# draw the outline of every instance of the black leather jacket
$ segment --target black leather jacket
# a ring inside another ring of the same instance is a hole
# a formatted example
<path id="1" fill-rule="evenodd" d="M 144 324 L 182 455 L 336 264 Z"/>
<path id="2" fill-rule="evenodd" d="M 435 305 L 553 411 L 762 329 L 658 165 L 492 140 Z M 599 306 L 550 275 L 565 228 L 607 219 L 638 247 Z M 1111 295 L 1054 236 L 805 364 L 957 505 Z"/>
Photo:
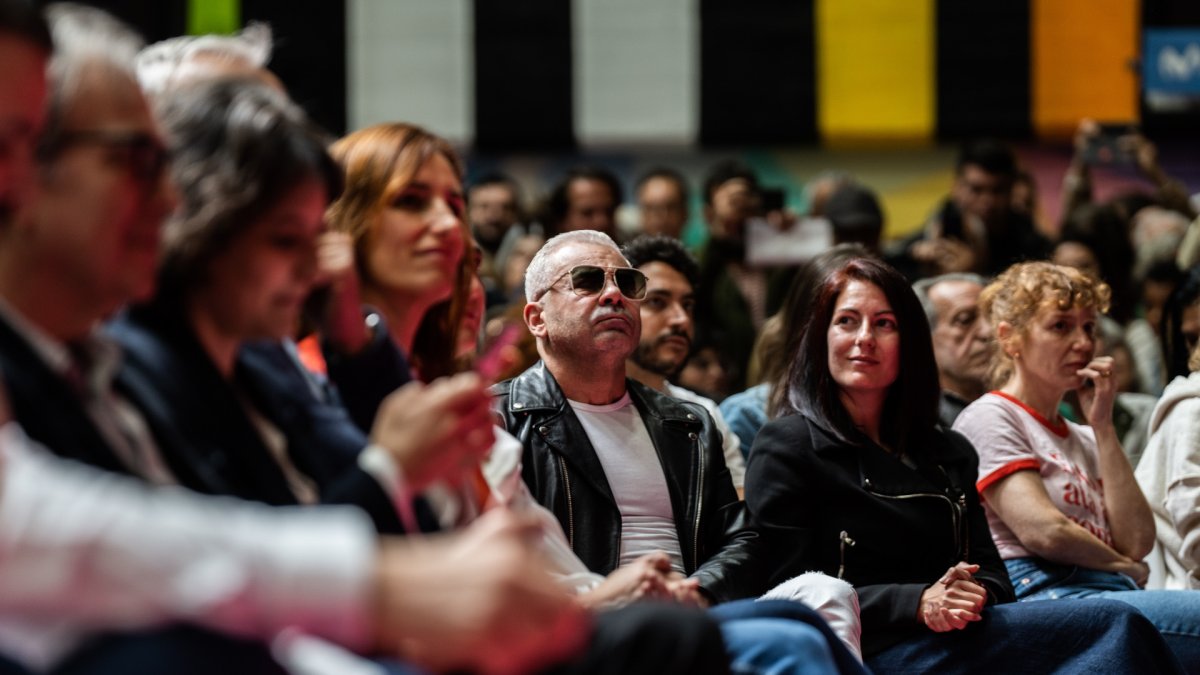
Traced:
<path id="1" fill-rule="evenodd" d="M 909 454 L 914 466 L 909 466 L 863 437 L 860 445 L 847 444 L 803 414 L 793 414 L 769 422 L 757 435 L 747 470 L 748 506 L 776 565 L 777 581 L 814 569 L 844 579 L 856 587 L 860 600 L 864 654 L 870 655 L 927 630 L 917 618 L 921 594 L 959 560 L 981 565 L 974 578 L 988 590 L 988 604 L 1015 601 L 1012 586 L 995 546 L 974 484 L 979 460 L 969 442 L 958 433 L 931 429 L 921 441 L 911 443 Z"/>
<path id="2" fill-rule="evenodd" d="M 628 378 L 625 383 L 659 455 L 669 492 L 686 572 L 697 578 L 710 599 L 720 602 L 761 594 L 765 576 L 751 569 L 762 563 L 759 537 L 747 524 L 743 505 L 738 499 L 722 454 L 721 437 L 705 410 L 696 405 L 668 397 Z M 494 386 L 495 406 L 506 426 L 524 445 L 522 476 L 536 500 L 557 516 L 577 556 L 594 572 L 607 575 L 618 567 L 622 519 L 600 462 L 581 425 L 546 365 L 541 361 L 517 377 Z"/>

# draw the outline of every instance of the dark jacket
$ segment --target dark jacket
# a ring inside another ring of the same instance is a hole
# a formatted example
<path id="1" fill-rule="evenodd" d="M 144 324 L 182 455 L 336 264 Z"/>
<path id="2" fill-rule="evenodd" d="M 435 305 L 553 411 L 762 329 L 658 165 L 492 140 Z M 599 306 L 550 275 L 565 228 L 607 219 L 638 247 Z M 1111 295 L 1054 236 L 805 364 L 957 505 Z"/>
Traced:
<path id="1" fill-rule="evenodd" d="M 845 579 L 856 587 L 860 600 L 864 653 L 872 654 L 927 629 L 917 617 L 921 593 L 960 560 L 981 565 L 975 577 L 988 590 L 988 603 L 1013 602 L 1014 594 L 1006 570 L 996 550 L 974 486 L 979 462 L 972 446 L 957 432 L 931 430 L 925 441 L 908 450 L 915 470 L 864 437 L 862 445 L 849 445 L 802 414 L 794 414 L 769 422 L 758 434 L 748 465 L 746 491 L 753 523 L 769 546 L 771 558 L 777 565 L 776 582 L 813 569 Z"/>
<path id="2" fill-rule="evenodd" d="M 121 474 L 134 475 L 91 418 L 77 389 L 58 373 L 49 367 L 39 354 L 7 321 L 0 319 L 0 367 L 13 415 L 29 436 L 57 455 Z M 219 480 L 202 457 L 183 451 L 163 458 L 177 479 L 186 484 L 211 484 Z M 119 368 L 112 387 L 124 397 L 132 400 L 138 395 L 141 382 L 125 368 Z M 151 431 L 159 445 L 170 442 L 176 436 L 170 428 L 159 428 L 150 423 Z"/>
<path id="3" fill-rule="evenodd" d="M 750 384 L 746 380 L 750 358 L 759 333 L 752 320 L 750 306 L 730 273 L 730 266 L 744 258 L 744 249 L 739 246 L 710 241 L 700 255 L 700 271 L 696 294 L 695 325 L 707 329 L 724 358 L 728 359 L 732 368 L 730 375 L 730 385 L 733 391 L 740 391 Z M 769 317 L 781 309 L 792 281 L 796 274 L 797 267 L 775 267 L 764 270 L 766 284 L 765 317 Z"/>
<path id="4" fill-rule="evenodd" d="M 762 576 L 750 568 L 761 560 L 759 536 L 746 525 L 743 505 L 738 499 L 723 457 L 720 434 L 703 408 L 665 396 L 627 378 L 626 385 L 659 455 L 669 492 L 685 568 L 713 600 L 720 602 L 756 595 L 764 589 Z M 508 431 L 519 439 L 524 446 L 522 476 L 536 500 L 557 516 L 577 556 L 594 572 L 607 575 L 618 567 L 621 535 L 621 517 L 602 466 L 581 425 L 551 373 L 541 361 L 517 377 L 494 386 L 496 406 Z"/>
<path id="5" fill-rule="evenodd" d="M 203 493 L 234 496 L 275 505 L 294 505 L 297 499 L 243 406 L 243 398 L 285 435 L 289 460 L 316 484 L 322 503 L 355 504 L 369 513 L 381 531 L 398 532 L 402 529 L 388 494 L 376 480 L 357 466 L 356 457 L 368 441 L 341 406 L 322 399 L 281 344 L 265 342 L 244 347 L 238 354 L 232 383 L 222 376 L 179 313 L 146 309 L 135 311 L 111 324 L 107 330 L 125 350 L 124 379 L 138 383 L 129 394 L 155 433 L 161 453 L 173 467 L 181 456 L 201 458 L 206 470 L 204 480 L 195 481 L 179 477 L 184 486 Z"/>

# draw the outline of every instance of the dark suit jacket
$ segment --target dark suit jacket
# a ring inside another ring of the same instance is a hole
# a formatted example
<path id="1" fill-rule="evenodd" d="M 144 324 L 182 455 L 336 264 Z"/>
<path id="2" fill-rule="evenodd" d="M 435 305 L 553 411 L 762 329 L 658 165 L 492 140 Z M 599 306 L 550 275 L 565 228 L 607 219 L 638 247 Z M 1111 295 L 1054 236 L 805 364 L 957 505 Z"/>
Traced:
<path id="1" fill-rule="evenodd" d="M 69 382 L 49 367 L 31 345 L 7 322 L 0 318 L 0 368 L 15 418 L 29 436 L 60 456 L 119 473 L 132 474 L 90 418 L 79 395 Z M 164 458 L 171 470 L 182 483 L 189 485 L 218 484 L 218 477 L 210 472 L 204 462 L 186 452 L 180 452 Z M 130 397 L 130 391 L 138 389 L 138 381 L 123 369 L 118 372 L 114 386 L 123 396 Z M 171 430 L 150 425 L 158 445 L 171 444 L 175 435 Z"/>
<path id="2" fill-rule="evenodd" d="M 200 461 L 207 469 L 202 481 L 191 482 L 180 476 L 183 485 L 204 493 L 228 495 L 275 505 L 291 505 L 297 503 L 284 476 L 243 407 L 242 397 L 286 436 L 288 456 L 297 469 L 316 483 L 322 502 L 355 504 L 368 512 L 382 531 L 402 531 L 389 496 L 377 481 L 357 466 L 356 458 L 368 441 L 341 407 L 318 396 L 294 359 L 277 343 L 260 343 L 244 347 L 238 355 L 232 383 L 221 375 L 206 354 L 183 317 L 169 310 L 142 307 L 114 321 L 106 330 L 124 349 L 123 377 L 132 384 L 128 395 L 154 429 L 166 428 L 173 432 L 159 448 L 172 467 L 181 456 Z"/>
<path id="3" fill-rule="evenodd" d="M 751 311 L 748 303 L 729 272 L 732 261 L 741 260 L 744 254 L 741 248 L 710 241 L 700 255 L 700 274 L 696 294 L 696 326 L 702 330 L 707 330 L 723 356 L 730 360 L 732 368 L 730 386 L 735 392 L 747 387 L 746 377 L 750 359 L 758 334 L 751 317 Z M 780 310 L 796 272 L 797 267 L 774 267 L 765 271 L 766 283 L 766 318 Z"/>

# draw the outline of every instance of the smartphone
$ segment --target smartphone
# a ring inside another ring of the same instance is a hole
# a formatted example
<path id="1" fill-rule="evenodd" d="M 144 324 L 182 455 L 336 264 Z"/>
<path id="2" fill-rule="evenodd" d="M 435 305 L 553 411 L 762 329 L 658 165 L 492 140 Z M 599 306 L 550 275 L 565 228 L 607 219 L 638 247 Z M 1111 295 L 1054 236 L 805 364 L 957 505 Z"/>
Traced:
<path id="1" fill-rule="evenodd" d="M 1132 137 L 1138 133 L 1138 129 L 1136 125 L 1129 123 L 1100 123 L 1098 134 L 1089 137 L 1083 152 L 1084 160 L 1090 164 L 1109 164 L 1120 165 L 1133 164 L 1136 160 Z"/>
<path id="2" fill-rule="evenodd" d="M 785 208 L 786 191 L 782 188 L 763 188 L 760 193 L 762 210 L 763 213 L 769 213 L 773 211 L 781 211 Z"/>
<path id="3" fill-rule="evenodd" d="M 486 382 L 494 382 L 507 364 L 505 360 L 505 354 L 518 343 L 526 329 L 523 324 L 509 323 L 501 331 L 499 335 L 492 339 L 475 363 L 475 370 Z"/>

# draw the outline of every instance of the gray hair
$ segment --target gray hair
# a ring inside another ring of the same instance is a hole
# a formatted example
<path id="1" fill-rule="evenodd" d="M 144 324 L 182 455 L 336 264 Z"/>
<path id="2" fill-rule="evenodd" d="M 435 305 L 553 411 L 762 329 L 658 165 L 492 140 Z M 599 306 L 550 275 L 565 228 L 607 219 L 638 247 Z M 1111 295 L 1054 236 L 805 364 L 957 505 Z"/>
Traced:
<path id="1" fill-rule="evenodd" d="M 50 86 L 49 107 L 43 143 L 51 141 L 60 129 L 67 104 L 78 95 L 85 81 L 94 82 L 99 77 L 113 84 L 126 79 L 135 83 L 134 60 L 144 41 L 133 29 L 103 10 L 88 6 L 66 2 L 50 4 L 46 9 L 46 17 L 52 33 L 55 49 L 48 69 Z"/>
<path id="2" fill-rule="evenodd" d="M 273 35 L 269 25 L 261 22 L 252 22 L 241 31 L 233 35 L 217 35 L 185 36 L 167 39 L 147 46 L 138 53 L 136 59 L 137 78 L 143 91 L 150 97 L 158 97 L 173 84 L 179 70 L 199 57 L 209 57 L 220 61 L 241 63 L 250 69 L 260 69 L 265 67 L 273 51 Z"/>
<path id="3" fill-rule="evenodd" d="M 949 273 L 929 278 L 923 278 L 914 283 L 912 287 L 923 308 L 931 328 L 935 328 L 938 320 L 937 310 L 929 296 L 929 291 L 938 283 L 960 281 L 973 283 L 983 287 L 987 287 L 988 281 L 985 277 L 977 274 L 963 272 L 961 273 Z"/>
<path id="4" fill-rule="evenodd" d="M 534 256 L 526 270 L 525 281 L 525 296 L 528 302 L 535 302 L 555 281 L 553 275 L 556 270 L 550 266 L 550 258 L 559 249 L 571 244 L 591 244 L 610 248 L 620 256 L 620 249 L 608 235 L 594 230 L 577 230 L 563 233 L 550 238 Z"/>

